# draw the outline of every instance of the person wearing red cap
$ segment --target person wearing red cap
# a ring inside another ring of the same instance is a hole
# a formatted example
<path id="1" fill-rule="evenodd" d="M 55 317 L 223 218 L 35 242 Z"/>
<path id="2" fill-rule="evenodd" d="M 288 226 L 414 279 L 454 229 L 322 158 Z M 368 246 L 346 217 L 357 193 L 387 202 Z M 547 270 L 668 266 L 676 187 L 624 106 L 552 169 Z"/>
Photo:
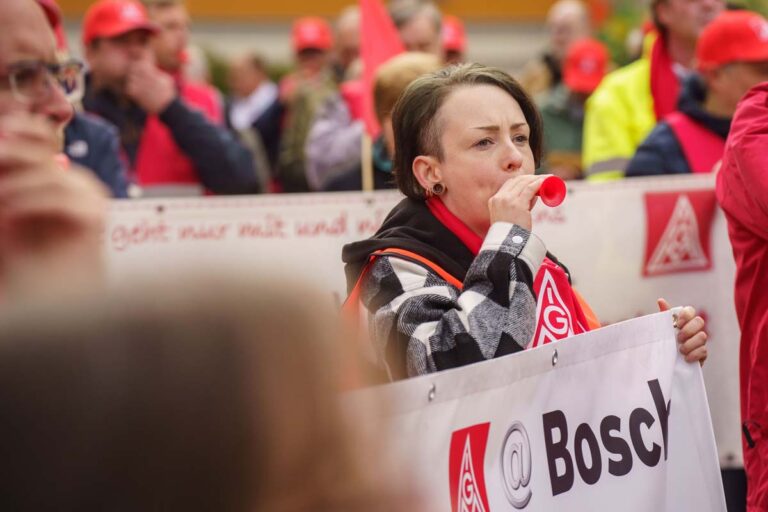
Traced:
<path id="1" fill-rule="evenodd" d="M 582 178 L 581 153 L 583 131 L 584 105 L 588 98 L 598 86 L 607 72 L 610 59 L 608 51 L 604 45 L 595 39 L 587 38 L 572 43 L 565 56 L 563 64 L 563 82 L 554 88 L 542 103 L 541 112 L 544 125 L 545 161 L 539 172 L 556 174 L 565 180 Z"/>
<path id="2" fill-rule="evenodd" d="M 99 0 L 88 9 L 83 24 L 83 43 L 91 71 L 83 104 L 88 111 L 103 117 L 117 126 L 121 135 L 122 147 L 129 161 L 134 180 L 148 194 L 200 194 L 205 189 L 214 193 L 251 193 L 258 190 L 258 181 L 250 155 L 223 126 L 219 126 L 220 106 L 197 89 L 179 81 L 156 66 L 150 42 L 159 29 L 149 18 L 143 4 L 133 0 Z"/>
<path id="3" fill-rule="evenodd" d="M 682 82 L 692 72 L 697 40 L 702 31 L 725 7 L 725 0 L 651 0 L 651 10 L 656 30 L 646 37 L 643 56 L 638 60 L 607 75 L 586 104 L 582 161 L 587 178 L 594 181 L 606 181 L 624 177 L 628 163 L 639 146 L 658 122 L 675 110 Z"/>
<path id="4" fill-rule="evenodd" d="M 306 192 L 310 190 L 306 172 L 305 147 L 309 131 L 318 111 L 336 92 L 337 88 L 330 65 L 330 53 L 334 44 L 332 30 L 330 24 L 322 18 L 312 17 L 305 17 L 296 20 L 293 25 L 291 39 L 296 62 L 296 70 L 282 79 L 279 85 L 281 102 L 285 109 L 283 130 L 276 177 L 276 188 L 284 192 Z"/>
<path id="5" fill-rule="evenodd" d="M 331 27 L 324 19 L 316 17 L 306 17 L 297 19 L 292 25 L 291 42 L 296 64 L 296 68 L 294 72 L 284 77 L 280 84 L 281 97 L 285 103 L 290 103 L 297 88 L 301 82 L 318 80 L 326 71 L 329 63 L 330 53 L 334 43 Z"/>
<path id="6" fill-rule="evenodd" d="M 466 34 L 464 25 L 461 19 L 452 15 L 444 15 L 442 19 L 442 38 L 444 54 L 444 62 L 447 64 L 457 64 L 465 61 L 466 45 Z"/>
<path id="7" fill-rule="evenodd" d="M 104 187 L 87 171 L 74 164 L 63 171 L 60 162 L 64 127 L 72 119 L 73 109 L 66 95 L 70 82 L 65 67 L 57 59 L 54 34 L 39 4 L 29 0 L 3 0 L 0 4 L 0 225 L 0 301 L 10 301 L 39 294 L 49 296 L 61 288 L 82 290 L 99 281 L 103 264 L 101 240 L 106 208 Z"/>
<path id="8" fill-rule="evenodd" d="M 722 158 L 732 118 L 739 100 L 753 86 L 768 79 L 768 22 L 760 15 L 747 11 L 725 11 L 704 29 L 697 43 L 696 56 L 698 73 L 685 80 L 676 111 L 657 124 L 646 140 L 642 143 L 627 167 L 626 176 L 641 176 L 665 174 L 709 173 Z"/>

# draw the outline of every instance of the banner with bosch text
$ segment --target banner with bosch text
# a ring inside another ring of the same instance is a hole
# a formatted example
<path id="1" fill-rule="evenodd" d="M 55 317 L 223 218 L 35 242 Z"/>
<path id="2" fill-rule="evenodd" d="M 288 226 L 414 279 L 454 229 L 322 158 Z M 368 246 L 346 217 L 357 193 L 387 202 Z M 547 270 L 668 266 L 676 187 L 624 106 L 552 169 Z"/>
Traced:
<path id="1" fill-rule="evenodd" d="M 541 511 L 565 510 L 572 512 L 603 510 L 630 512 L 726 511 L 715 443 L 700 366 L 688 363 L 678 353 L 671 311 L 638 318 L 524 352 L 467 367 L 353 393 L 345 397 L 347 407 L 359 407 L 371 401 L 384 402 L 391 406 L 385 416 L 370 420 L 389 427 L 390 445 L 401 451 L 419 480 L 417 486 L 427 491 L 439 510 L 458 512 L 486 512 L 508 510 Z"/>
<path id="2" fill-rule="evenodd" d="M 703 370 L 722 467 L 741 465 L 738 387 L 738 328 L 733 305 L 734 265 L 723 214 L 716 206 L 713 176 L 689 176 L 624 180 L 612 183 L 569 183 L 568 197 L 562 205 L 554 209 L 538 204 L 534 212 L 533 228 L 549 249 L 570 271 L 574 284 L 605 325 L 655 312 L 657 297 L 664 297 L 672 304 L 694 306 L 707 320 L 710 356 Z M 349 193 L 158 199 L 114 202 L 105 236 L 109 269 L 114 280 L 126 280 L 150 270 L 156 276 L 188 265 L 196 271 L 239 268 L 242 272 L 286 275 L 328 291 L 329 300 L 339 304 L 345 297 L 345 280 L 340 255 L 344 244 L 370 236 L 401 197 L 396 191 Z"/>

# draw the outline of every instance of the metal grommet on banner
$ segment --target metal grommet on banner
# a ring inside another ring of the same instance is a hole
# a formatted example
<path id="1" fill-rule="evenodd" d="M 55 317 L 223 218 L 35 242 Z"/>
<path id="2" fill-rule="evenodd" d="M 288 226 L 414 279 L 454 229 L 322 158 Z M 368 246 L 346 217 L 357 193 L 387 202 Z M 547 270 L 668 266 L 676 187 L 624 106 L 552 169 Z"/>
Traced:
<path id="1" fill-rule="evenodd" d="M 552 366 L 555 367 L 558 361 L 558 352 L 556 348 L 553 353 L 552 360 Z"/>
<path id="2" fill-rule="evenodd" d="M 436 395 L 436 385 L 434 384 L 432 384 L 428 393 L 428 401 L 431 402 L 435 399 Z"/>

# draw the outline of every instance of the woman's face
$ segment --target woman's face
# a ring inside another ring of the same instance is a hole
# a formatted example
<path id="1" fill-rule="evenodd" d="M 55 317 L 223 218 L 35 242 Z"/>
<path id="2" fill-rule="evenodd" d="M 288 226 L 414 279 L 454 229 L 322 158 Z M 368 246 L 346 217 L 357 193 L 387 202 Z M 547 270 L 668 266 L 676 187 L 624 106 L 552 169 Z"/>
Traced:
<path id="1" fill-rule="evenodd" d="M 534 158 L 529 142 L 530 128 L 517 101 L 501 88 L 489 85 L 477 85 L 459 88 L 450 93 L 437 114 L 437 127 L 441 130 L 442 162 L 433 157 L 417 157 L 414 163 L 414 172 L 421 183 L 428 191 L 435 182 L 440 182 L 447 188 L 441 198 L 448 209 L 458 217 L 480 236 L 485 236 L 490 226 L 488 201 L 507 180 L 523 174 L 533 174 L 535 170 Z M 432 181 L 426 182 L 431 175 Z"/>

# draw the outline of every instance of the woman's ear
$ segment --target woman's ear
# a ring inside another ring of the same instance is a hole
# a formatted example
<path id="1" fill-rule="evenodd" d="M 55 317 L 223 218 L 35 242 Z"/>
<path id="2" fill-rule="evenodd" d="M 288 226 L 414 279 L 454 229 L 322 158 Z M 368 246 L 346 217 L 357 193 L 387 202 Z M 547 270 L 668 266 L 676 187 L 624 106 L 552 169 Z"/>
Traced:
<path id="1" fill-rule="evenodd" d="M 419 155 L 414 160 L 412 166 L 412 170 L 415 177 L 418 182 L 427 192 L 431 191 L 434 185 L 442 181 L 442 173 L 439 167 L 439 163 L 436 158 L 431 156 Z"/>

